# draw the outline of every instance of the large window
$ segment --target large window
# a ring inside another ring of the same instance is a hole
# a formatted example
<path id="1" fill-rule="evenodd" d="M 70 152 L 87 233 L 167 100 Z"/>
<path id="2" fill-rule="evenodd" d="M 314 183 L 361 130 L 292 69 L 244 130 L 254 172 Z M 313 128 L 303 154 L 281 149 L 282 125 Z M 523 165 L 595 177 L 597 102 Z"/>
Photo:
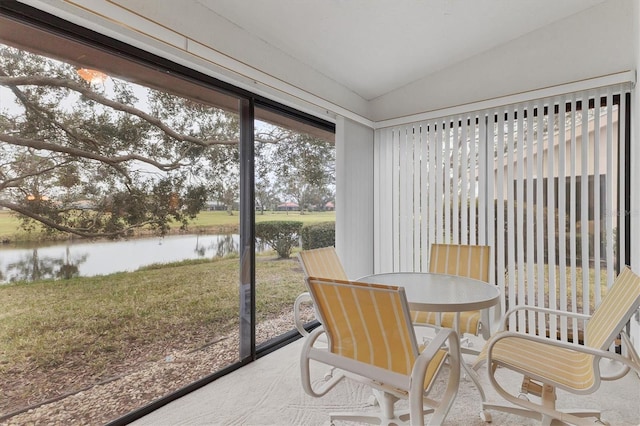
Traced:
<path id="1" fill-rule="evenodd" d="M 0 388 L 0 422 L 29 423 L 43 417 L 54 423 L 105 424 L 128 414 L 128 420 L 250 361 L 295 335 L 291 316 L 292 302 L 304 286 L 296 261 L 280 262 L 263 240 L 254 241 L 254 216 L 270 213 L 276 219 L 293 220 L 300 212 L 278 210 L 281 203 L 296 201 L 304 204 L 305 217 L 334 221 L 334 215 L 316 210 L 308 195 L 323 188 L 323 206 L 332 201 L 333 126 L 327 124 L 157 58 L 29 9 L 30 19 L 20 15 L 27 7 L 15 5 L 17 12 L 3 9 L 0 18 L 0 233 Z M 315 163 L 295 163 L 283 157 L 285 150 L 304 150 L 308 145 L 318 148 L 329 174 L 319 177 L 298 201 L 285 189 L 283 169 L 312 174 Z M 296 239 L 291 255 L 300 248 Z"/>
<path id="2" fill-rule="evenodd" d="M 626 175 L 629 126 L 629 86 L 624 84 L 447 117 L 378 130 L 376 134 L 376 212 L 380 226 L 376 238 L 376 249 L 380 257 L 379 272 L 427 270 L 430 244 L 434 243 L 485 244 L 492 246 L 494 259 L 492 279 L 503 291 L 502 312 L 517 304 L 528 304 L 590 314 L 611 285 L 620 265 L 628 261 L 628 202 L 630 190 Z M 556 323 L 556 318 L 532 317 L 518 320 L 518 326 L 531 332 L 548 326 L 563 339 L 580 336 L 583 324 Z"/>
<path id="3" fill-rule="evenodd" d="M 624 172 L 626 166 L 625 137 L 629 130 L 619 112 L 627 110 L 626 87 L 610 87 L 509 107 L 504 114 L 499 112 L 489 127 L 494 143 L 490 147 L 495 203 L 495 238 L 497 249 L 497 271 L 505 271 L 504 282 L 507 307 L 523 303 L 590 314 L 613 282 L 620 264 L 625 262 L 625 217 L 626 205 Z M 556 323 L 556 318 L 549 318 L 549 328 L 564 339 L 581 335 L 583 324 Z M 531 331 L 546 327 L 547 318 L 530 316 L 519 320 L 519 325 Z"/>

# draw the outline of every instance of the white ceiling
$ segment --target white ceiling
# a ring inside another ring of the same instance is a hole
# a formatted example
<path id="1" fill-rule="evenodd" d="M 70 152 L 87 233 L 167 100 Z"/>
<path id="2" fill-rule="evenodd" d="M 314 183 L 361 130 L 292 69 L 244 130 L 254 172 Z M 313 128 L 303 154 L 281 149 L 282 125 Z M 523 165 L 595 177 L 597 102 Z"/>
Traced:
<path id="1" fill-rule="evenodd" d="M 447 67 L 598 4 L 606 0 L 269 0 L 249 1 L 227 0 L 195 0 L 200 4 L 239 28 L 354 92 L 366 100 L 371 100 Z"/>

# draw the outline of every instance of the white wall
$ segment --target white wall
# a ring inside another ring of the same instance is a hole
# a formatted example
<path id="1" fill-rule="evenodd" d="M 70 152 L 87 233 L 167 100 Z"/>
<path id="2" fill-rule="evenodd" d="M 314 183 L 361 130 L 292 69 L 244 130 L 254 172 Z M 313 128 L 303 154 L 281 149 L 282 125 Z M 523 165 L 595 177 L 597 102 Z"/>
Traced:
<path id="1" fill-rule="evenodd" d="M 631 199 L 631 227 L 635 231 L 631 239 L 631 265 L 635 272 L 640 274 L 640 193 L 637 189 L 637 184 L 640 180 L 640 91 L 637 83 L 632 92 L 632 107 L 631 111 L 632 115 L 631 142 L 631 180 L 632 184 Z M 634 42 L 633 48 L 636 73 L 640 70 L 640 0 L 634 0 L 634 8 L 633 12 L 634 20 L 634 35 L 632 38 Z"/>
<path id="2" fill-rule="evenodd" d="M 351 279 L 355 279 L 365 275 L 373 273 L 373 238 L 374 234 L 373 223 L 373 160 L 373 129 L 345 118 L 339 118 L 336 123 L 336 179 L 337 183 L 336 206 L 336 249 L 344 265 L 347 276 Z"/>
<path id="3" fill-rule="evenodd" d="M 637 183 L 640 182 L 640 91 L 637 84 L 632 92 L 632 105 L 631 109 L 632 117 L 631 140 L 631 165 L 630 176 L 632 184 L 631 193 L 631 268 L 635 273 L 640 274 L 640 193 L 637 189 Z M 633 49 L 636 73 L 640 68 L 640 0 L 634 0 L 633 5 L 632 15 L 634 18 Z M 634 342 L 636 349 L 640 352 L 640 312 L 631 320 L 631 336 Z"/>
<path id="4" fill-rule="evenodd" d="M 605 3 L 526 35 L 487 52 L 481 52 L 476 56 L 371 101 L 371 119 L 378 121 L 442 109 L 591 78 L 634 69 L 636 64 L 631 53 L 634 44 L 633 29 L 633 8 L 638 0 L 610 0 Z"/>

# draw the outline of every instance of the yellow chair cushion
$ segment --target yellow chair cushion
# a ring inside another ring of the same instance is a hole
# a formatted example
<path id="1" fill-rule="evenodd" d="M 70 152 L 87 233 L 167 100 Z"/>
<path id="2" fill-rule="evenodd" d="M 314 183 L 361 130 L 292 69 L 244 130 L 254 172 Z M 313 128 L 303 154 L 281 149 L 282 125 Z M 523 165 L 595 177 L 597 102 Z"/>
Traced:
<path id="1" fill-rule="evenodd" d="M 429 390 L 430 386 L 434 383 L 434 379 L 437 374 L 440 370 L 440 368 L 444 362 L 448 353 L 446 350 L 440 349 L 434 356 L 429 364 L 425 375 L 424 388 L 425 390 Z M 424 347 L 420 347 L 420 351 L 422 351 Z"/>
<path id="2" fill-rule="evenodd" d="M 467 333 L 477 335 L 479 331 L 479 327 L 481 318 L 481 311 L 468 311 L 466 312 L 461 312 L 459 320 L 459 330 L 460 334 Z M 411 311 L 412 322 L 416 325 L 436 325 L 438 314 L 433 312 Z M 446 328 L 454 328 L 455 314 L 456 313 L 446 312 L 441 314 L 441 319 L 440 326 Z"/>
<path id="3" fill-rule="evenodd" d="M 347 280 L 347 277 L 340 260 L 334 247 L 327 247 L 323 248 L 320 248 L 302 251 L 299 254 L 299 258 L 305 271 L 305 275 L 315 277 L 334 278 L 343 280 Z"/>
<path id="4" fill-rule="evenodd" d="M 500 363 L 531 377 L 539 376 L 544 377 L 557 383 L 576 390 L 588 389 L 594 384 L 595 378 L 593 367 L 593 357 L 587 354 L 514 336 L 502 339 L 496 343 L 493 349 L 493 361 Z M 481 360 L 486 360 L 486 349 L 489 345 L 485 345 L 475 362 L 477 363 Z"/>
<path id="5" fill-rule="evenodd" d="M 489 282 L 490 246 L 475 246 L 448 244 L 432 244 L 429 263 L 429 273 L 441 273 L 466 277 Z M 476 311 L 460 312 L 460 322 L 458 332 L 478 335 L 481 321 L 481 311 Z M 414 325 L 438 326 L 438 313 L 430 312 L 421 312 L 411 311 L 411 317 Z M 455 313 L 441 313 L 440 326 L 447 328 L 454 328 Z"/>

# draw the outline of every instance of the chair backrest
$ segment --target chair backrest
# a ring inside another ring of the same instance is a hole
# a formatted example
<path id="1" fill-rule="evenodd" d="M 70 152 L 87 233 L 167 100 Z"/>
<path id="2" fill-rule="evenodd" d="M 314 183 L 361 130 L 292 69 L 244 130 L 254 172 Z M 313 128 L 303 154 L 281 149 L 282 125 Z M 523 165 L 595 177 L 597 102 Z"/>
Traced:
<path id="1" fill-rule="evenodd" d="M 489 283 L 490 257 L 490 246 L 470 245 L 438 244 L 432 244 L 430 253 L 429 264 L 429 272 L 462 276 L 479 280 Z"/>
<path id="2" fill-rule="evenodd" d="M 312 276 L 322 278 L 332 278 L 344 280 L 348 279 L 344 270 L 341 262 L 334 247 L 327 247 L 301 251 L 298 256 L 306 277 Z"/>
<path id="3" fill-rule="evenodd" d="M 408 305 L 403 287 L 353 282 L 335 279 L 308 277 L 307 283 L 328 337 L 329 351 L 335 354 L 405 375 L 410 375 L 413 364 L 418 354 L 418 348 L 415 335 L 410 322 Z"/>
<path id="4" fill-rule="evenodd" d="M 605 349 L 609 348 L 620 332 L 640 306 L 640 277 L 631 271 L 629 267 L 624 266 L 622 270 L 605 296 L 595 310 L 585 329 L 585 344 L 594 348 Z"/>

